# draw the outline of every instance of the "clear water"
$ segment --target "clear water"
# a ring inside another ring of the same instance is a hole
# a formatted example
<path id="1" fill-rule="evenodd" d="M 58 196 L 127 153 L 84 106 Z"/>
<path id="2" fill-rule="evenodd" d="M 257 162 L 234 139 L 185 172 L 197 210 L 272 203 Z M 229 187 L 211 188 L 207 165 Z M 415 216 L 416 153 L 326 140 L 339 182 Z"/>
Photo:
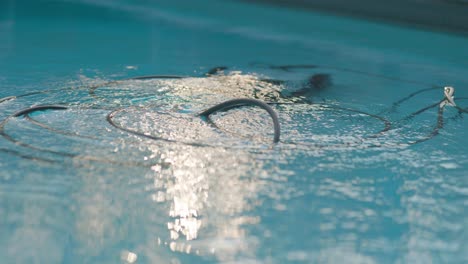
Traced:
<path id="1" fill-rule="evenodd" d="M 437 125 L 437 107 L 409 119 L 405 117 L 443 98 L 442 88 L 421 93 L 393 108 L 391 104 L 418 90 L 438 86 L 452 85 L 456 88 L 455 101 L 460 107 L 467 108 L 468 84 L 468 38 L 396 27 L 319 14 L 231 2 L 209 1 L 165 1 L 159 2 L 122 0 L 18 1 L 0 2 L 0 98 L 35 91 L 45 92 L 2 102 L 0 116 L 2 120 L 19 110 L 38 104 L 68 104 L 69 110 L 35 112 L 29 117 L 10 118 L 3 128 L 5 134 L 0 143 L 0 263 L 129 263 L 136 258 L 136 263 L 466 263 L 468 259 L 468 180 L 468 144 L 466 115 L 449 106 L 444 111 L 444 126 L 436 136 L 417 144 L 411 142 L 427 139 Z M 218 130 L 194 116 L 198 111 L 229 98 L 257 96 L 266 100 L 280 91 L 292 93 L 314 74 L 328 74 L 332 82 L 326 88 L 307 95 L 315 104 L 276 105 L 282 124 L 282 142 L 272 147 L 271 122 L 266 114 L 255 108 L 238 109 L 212 116 Z M 101 84 L 106 81 L 147 74 L 178 74 L 193 78 L 120 82 L 99 87 L 92 95 L 83 86 Z M 156 141 L 119 131 L 106 122 L 107 113 L 116 110 L 114 121 L 126 128 L 179 142 Z M 267 66 L 313 64 L 315 68 L 286 71 Z M 203 73 L 215 66 L 229 66 L 224 74 L 208 77 Z M 369 114 L 377 114 L 392 123 L 392 130 L 380 134 L 386 123 Z M 284 85 L 266 84 L 264 78 L 287 80 Z M 194 141 L 208 146 L 193 146 Z"/>

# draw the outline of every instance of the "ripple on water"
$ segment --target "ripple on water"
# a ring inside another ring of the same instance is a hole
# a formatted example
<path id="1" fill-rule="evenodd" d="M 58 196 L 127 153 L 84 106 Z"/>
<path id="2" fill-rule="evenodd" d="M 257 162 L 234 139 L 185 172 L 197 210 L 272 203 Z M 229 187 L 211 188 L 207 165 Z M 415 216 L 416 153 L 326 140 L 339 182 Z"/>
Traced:
<path id="1" fill-rule="evenodd" d="M 9 120 L 3 131 L 21 144 L 3 140 L 0 148 L 32 156 L 50 158 L 57 163 L 45 164 L 13 157 L 7 164 L 0 162 L 0 167 L 10 169 L 13 162 L 20 169 L 0 174 L 0 215 L 8 215 L 0 220 L 7 233 L 0 241 L 11 245 L 0 255 L 15 256 L 34 244 L 26 237 L 38 237 L 44 241 L 41 246 L 22 256 L 25 260 L 38 259 L 44 262 L 59 262 L 64 259 L 81 259 L 90 263 L 111 255 L 128 261 L 147 261 L 181 259 L 220 262 L 266 258 L 272 261 L 377 263 L 383 258 L 402 261 L 433 257 L 426 252 L 437 252 L 442 260 L 450 260 L 453 255 L 463 255 L 464 241 L 458 234 L 463 231 L 466 185 L 461 172 L 467 163 L 450 155 L 450 147 L 435 150 L 424 145 L 416 149 L 410 148 L 408 142 L 425 136 L 432 129 L 433 113 L 417 117 L 411 122 L 394 123 L 395 115 L 387 115 L 397 129 L 385 133 L 386 122 L 380 118 L 344 107 L 341 103 L 275 105 L 282 123 L 282 143 L 271 146 L 272 122 L 263 110 L 249 107 L 213 114 L 211 124 L 195 116 L 199 111 L 229 98 L 252 96 L 266 100 L 276 99 L 283 86 L 262 82 L 256 75 L 235 74 L 197 78 L 154 80 L 138 80 L 110 83 L 100 86 L 90 93 L 87 88 L 76 87 L 65 91 L 48 91 L 1 103 L 2 117 L 37 103 L 66 103 L 71 107 L 64 111 L 45 111 Z M 121 126 L 152 137 L 146 138 L 121 131 L 107 123 L 106 118 L 110 111 L 117 111 L 113 120 Z M 208 148 L 166 141 L 210 144 Z M 394 257 L 393 251 L 406 251 L 406 256 Z"/>

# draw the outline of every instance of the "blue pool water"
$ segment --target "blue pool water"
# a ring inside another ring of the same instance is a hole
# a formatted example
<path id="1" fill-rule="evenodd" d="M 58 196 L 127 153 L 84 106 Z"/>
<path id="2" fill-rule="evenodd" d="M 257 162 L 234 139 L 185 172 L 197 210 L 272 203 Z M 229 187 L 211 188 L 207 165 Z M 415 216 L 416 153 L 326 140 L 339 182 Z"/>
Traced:
<path id="1" fill-rule="evenodd" d="M 425 111 L 417 111 L 442 100 L 444 86 L 455 86 L 455 101 L 460 110 L 468 108 L 468 37 L 411 29 L 315 13 L 234 2 L 210 1 L 114 1 L 96 0 L 40 1 L 8 0 L 0 2 L 0 98 L 19 96 L 0 103 L 1 132 L 0 149 L 0 263 L 466 263 L 468 259 L 468 157 L 467 116 L 451 106 L 446 106 L 441 117 L 436 106 Z M 286 103 L 273 106 L 281 119 L 281 143 L 272 145 L 272 124 L 267 114 L 257 108 L 240 108 L 211 116 L 217 129 L 196 116 L 198 112 L 227 99 L 251 97 Z M 28 116 L 8 117 L 23 109 L 44 104 L 64 105 L 69 109 L 31 112 Z M 303 87 L 311 76 L 315 76 L 311 91 L 302 94 L 310 103 L 288 98 Z M 111 81 L 149 74 L 179 75 L 183 78 Z M 116 124 L 154 138 L 131 134 L 113 127 L 106 119 L 111 111 Z M 206 71 L 219 66 L 228 67 L 223 73 L 207 76 Z M 304 65 L 308 67 L 287 67 L 283 65 Z M 280 84 L 265 79 L 286 81 Z"/>

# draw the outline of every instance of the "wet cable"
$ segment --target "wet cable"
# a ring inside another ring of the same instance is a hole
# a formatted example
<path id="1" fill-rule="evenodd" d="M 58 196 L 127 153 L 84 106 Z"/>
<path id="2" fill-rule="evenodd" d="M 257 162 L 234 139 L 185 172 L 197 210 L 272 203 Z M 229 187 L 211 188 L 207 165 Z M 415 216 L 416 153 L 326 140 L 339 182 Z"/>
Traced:
<path id="1" fill-rule="evenodd" d="M 402 118 L 402 121 L 409 120 L 422 113 L 428 110 L 439 106 L 437 116 L 436 124 L 428 136 L 418 140 L 410 142 L 409 144 L 417 144 L 428 140 L 439 134 L 440 129 L 444 128 L 444 106 L 447 104 L 458 110 L 459 114 L 468 113 L 468 109 L 462 108 L 454 104 L 453 97 L 454 89 L 451 87 L 444 87 L 444 93 L 445 97 L 442 100 L 422 108 Z M 285 71 L 286 72 L 291 72 L 298 69 L 312 69 L 321 67 L 356 73 L 363 74 L 386 79 L 410 83 L 427 85 L 426 83 L 415 81 L 391 77 L 378 74 L 371 74 L 361 71 L 336 67 L 331 67 L 307 64 L 297 65 L 271 65 L 258 63 L 254 63 L 251 65 L 260 66 L 272 69 Z M 418 90 L 394 102 L 390 108 L 376 114 L 372 114 L 365 112 L 355 111 L 384 121 L 385 127 L 382 131 L 376 134 L 377 135 L 381 135 L 385 132 L 391 130 L 391 122 L 380 116 L 384 113 L 393 111 L 403 103 L 420 94 L 430 91 L 441 89 L 441 86 L 436 86 L 432 85 L 432 87 Z M 292 104 L 317 104 L 303 99 L 301 102 L 295 102 Z M 275 105 L 283 104 L 276 102 L 269 102 L 266 104 Z M 274 80 L 274 83 L 282 84 L 285 81 L 281 81 Z M 269 79 L 261 80 L 269 83 Z M 217 126 L 208 118 L 212 125 Z M 375 135 L 369 137 L 369 138 L 376 137 Z M 227 69 L 223 66 L 223 70 Z M 349 110 L 353 111 L 353 109 L 345 109 Z"/>
<path id="2" fill-rule="evenodd" d="M 121 125 L 114 121 L 115 116 L 124 110 L 124 108 L 121 108 L 110 112 L 106 117 L 107 122 L 114 127 L 122 131 L 141 137 L 153 140 L 162 141 L 173 143 L 178 143 L 186 145 L 194 146 L 199 147 L 211 147 L 211 145 L 201 143 L 180 141 L 152 135 L 145 133 L 140 132 L 132 129 L 127 128 Z"/>
<path id="3" fill-rule="evenodd" d="M 40 152 L 41 153 L 46 153 L 56 155 L 63 157 L 78 159 L 86 161 L 94 161 L 108 163 L 118 165 L 128 166 L 149 167 L 154 164 L 149 164 L 138 162 L 117 161 L 90 156 L 84 156 L 79 154 L 59 151 L 37 147 L 35 146 L 18 140 L 9 135 L 5 130 L 5 125 L 13 118 L 28 115 L 37 111 L 56 110 L 68 110 L 69 107 L 62 105 L 40 105 L 27 108 L 14 113 L 3 120 L 0 124 L 0 136 L 16 145 Z M 25 158 L 30 159 L 36 159 L 47 162 L 55 162 L 55 160 L 49 159 L 37 158 L 30 155 L 23 155 L 16 151 L 10 151 L 6 153 L 8 153 Z"/>
<path id="4" fill-rule="evenodd" d="M 244 106 L 257 106 L 267 111 L 272 119 L 273 123 L 274 135 L 273 142 L 275 143 L 279 142 L 280 138 L 280 125 L 278 116 L 274 110 L 267 104 L 259 100 L 247 98 L 242 98 L 240 99 L 234 99 L 223 102 L 216 105 L 205 110 L 198 114 L 199 116 L 208 118 L 212 114 L 219 111 L 226 111 L 230 109 L 239 107 Z"/>
<path id="5" fill-rule="evenodd" d="M 280 102 L 266 102 L 267 105 L 275 106 L 292 105 L 311 105 L 318 106 L 325 109 L 335 110 L 339 110 L 347 112 L 355 113 L 361 115 L 368 116 L 382 123 L 382 128 L 374 134 L 367 136 L 360 140 L 353 142 L 344 143 L 340 144 L 333 144 L 333 147 L 350 147 L 350 146 L 363 143 L 364 139 L 376 138 L 382 135 L 386 132 L 392 129 L 392 123 L 388 120 L 383 117 L 365 112 L 359 110 L 331 105 L 323 103 L 314 103 L 310 102 L 304 103 Z M 301 143 L 288 140 L 282 140 L 281 143 L 288 145 L 298 145 L 298 144 L 313 148 L 323 149 L 324 148 L 330 147 L 330 145 L 314 143 L 313 144 L 309 144 L 302 142 Z M 216 128 L 228 132 L 221 128 L 216 125 L 214 121 L 213 122 L 208 115 L 207 120 L 210 124 Z M 238 106 L 233 106 L 234 108 Z"/>
<path id="6" fill-rule="evenodd" d="M 34 124 L 54 132 L 66 135 L 75 136 L 81 136 L 78 134 L 54 129 L 54 128 L 39 122 L 30 117 L 30 114 L 37 111 L 50 110 L 65 110 L 70 108 L 68 106 L 60 105 L 41 105 L 24 109 L 13 114 L 4 119 L 0 124 L 0 135 L 7 140 L 12 142 L 17 145 L 46 153 L 55 154 L 60 156 L 112 163 L 123 165 L 148 165 L 138 163 L 113 161 L 71 153 L 40 148 L 17 140 L 6 133 L 4 128 L 6 123 L 12 118 L 22 116 Z M 273 121 L 274 127 L 274 135 L 273 142 L 280 142 L 280 122 L 277 114 L 270 105 L 303 104 L 308 104 L 313 105 L 317 103 L 309 102 L 263 102 L 255 99 L 245 98 L 235 99 L 220 103 L 205 110 L 197 115 L 210 121 L 210 115 L 220 111 L 226 111 L 234 108 L 246 106 L 256 106 L 260 107 L 268 112 Z M 442 100 L 422 108 L 406 116 L 402 120 L 409 120 L 425 112 L 438 106 L 437 117 L 436 124 L 431 132 L 425 137 L 408 143 L 410 145 L 426 141 L 439 134 L 445 123 L 444 112 L 446 105 L 453 107 L 457 110 L 459 115 L 468 113 L 468 108 L 463 108 L 455 104 L 453 100 L 453 92 Z M 110 81 L 99 84 L 77 87 L 44 90 L 27 93 L 21 95 L 5 97 L 0 99 L 0 104 L 12 100 L 33 95 L 67 90 L 82 89 L 87 89 L 90 96 L 96 97 L 95 91 L 99 88 L 132 80 L 167 79 L 179 79 L 188 77 L 173 75 L 149 75 L 145 76 L 140 76 L 114 81 Z M 132 130 L 114 122 L 113 118 L 123 110 L 121 108 L 110 112 L 106 117 L 107 122 L 114 127 L 120 130 L 142 137 L 154 140 L 179 143 L 195 146 L 209 146 L 211 145 L 194 142 L 182 142 L 151 135 Z M 330 105 L 318 104 L 327 108 L 354 112 L 372 117 L 381 121 L 384 126 L 378 133 L 368 136 L 368 138 L 374 138 L 379 136 L 392 129 L 392 123 L 379 114 L 372 114 L 362 111 Z M 440 87 L 432 86 L 414 92 L 392 104 L 393 109 L 397 108 L 403 103 L 422 93 L 433 90 L 440 89 Z M 290 71 L 303 68 L 309 69 L 318 67 L 314 65 L 286 65 L 275 67 L 280 70 Z M 29 155 L 25 155 L 13 150 L 4 149 L 0 149 L 0 151 L 5 152 L 25 158 L 33 159 L 35 157 Z M 227 68 L 225 66 L 216 68 L 205 75 L 206 76 L 217 73 Z M 268 79 L 263 79 L 259 81 L 268 82 Z M 467 98 L 457 98 L 457 100 L 462 100 Z M 399 80 L 398 79 L 385 77 L 389 79 Z M 418 83 L 412 81 L 405 82 Z M 273 80 L 275 84 L 277 80 Z"/>

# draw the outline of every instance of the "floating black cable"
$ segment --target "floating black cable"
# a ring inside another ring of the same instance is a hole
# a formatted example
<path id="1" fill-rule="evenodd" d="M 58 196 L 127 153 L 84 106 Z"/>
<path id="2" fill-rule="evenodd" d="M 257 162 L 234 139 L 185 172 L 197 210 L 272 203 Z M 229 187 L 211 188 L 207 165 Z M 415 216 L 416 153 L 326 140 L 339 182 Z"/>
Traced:
<path id="1" fill-rule="evenodd" d="M 267 105 L 315 105 L 330 109 L 334 109 L 352 112 L 359 114 L 366 115 L 382 122 L 383 124 L 383 128 L 377 132 L 372 135 L 365 137 L 368 138 L 375 138 L 390 130 L 392 126 L 391 122 L 384 118 L 380 116 L 368 113 L 358 110 L 347 108 L 331 105 L 320 103 L 303 103 L 281 102 L 266 102 Z M 222 129 L 215 124 L 210 118 L 209 116 L 206 116 L 207 120 L 215 127 L 222 130 Z M 334 147 L 341 146 L 348 146 L 352 143 L 348 143 L 344 144 L 334 144 Z M 313 147 L 322 148 L 326 147 L 325 145 L 313 144 Z M 296 145 L 296 143 L 289 141 L 281 141 L 282 143 L 287 144 L 292 144 Z M 236 108 L 244 105 L 239 105 L 237 106 L 232 106 L 232 108 Z M 360 142 L 357 141 L 353 143 L 359 144 L 357 143 L 362 143 L 362 141 Z M 226 110 L 228 109 L 223 109 Z"/>
<path id="2" fill-rule="evenodd" d="M 30 113 L 26 113 L 25 115 L 24 113 L 24 118 L 33 124 L 40 127 L 53 132 L 63 135 L 69 136 L 73 136 L 90 139 L 99 140 L 100 138 L 93 136 L 83 135 L 76 133 L 63 130 L 57 129 L 41 122 L 33 118 L 28 114 Z M 111 109 L 99 108 L 91 107 L 93 108 L 85 108 L 86 109 L 91 109 L 104 110 L 115 111 L 115 109 Z M 84 108 L 80 108 L 80 109 L 84 109 Z"/>
<path id="3" fill-rule="evenodd" d="M 36 150 L 69 157 L 76 157 L 77 154 L 56 151 L 39 148 L 33 146 L 23 142 L 15 140 L 4 131 L 3 126 L 13 117 L 24 115 L 26 119 L 35 124 L 52 131 L 58 132 L 62 134 L 74 135 L 79 136 L 74 133 L 60 132 L 44 124 L 40 123 L 29 117 L 29 114 L 35 111 L 51 109 L 66 109 L 66 106 L 52 106 L 40 106 L 22 110 L 6 118 L 1 124 L 0 134 L 6 139 L 18 145 Z M 95 85 L 87 85 L 76 87 L 71 87 L 55 89 L 51 89 L 31 92 L 16 96 L 11 96 L 0 99 L 0 103 L 19 98 L 40 94 L 44 94 L 52 92 L 58 92 L 68 90 L 87 89 L 89 94 L 94 97 L 95 90 L 102 87 L 130 80 L 166 79 L 177 79 L 186 78 L 185 76 L 165 75 L 151 75 L 147 76 L 138 76 L 115 81 L 110 81 Z M 150 136 L 126 129 L 112 122 L 112 113 L 111 113 L 108 120 L 111 125 L 118 128 L 134 134 L 153 139 L 156 139 L 165 141 L 176 142 L 172 140 L 166 140 L 162 138 L 154 137 Z M 207 146 L 206 144 L 190 143 L 184 143 L 195 146 Z M 218 67 L 216 71 L 224 69 Z"/>
<path id="4" fill-rule="evenodd" d="M 242 106 L 257 106 L 267 111 L 271 117 L 273 122 L 274 130 L 274 135 L 273 142 L 275 143 L 279 142 L 280 138 L 280 126 L 279 119 L 275 111 L 267 104 L 259 100 L 247 98 L 243 98 L 239 99 L 234 99 L 230 100 L 220 103 L 201 112 L 198 116 L 208 117 L 212 114 L 219 111 L 225 111 L 234 108 Z"/>
<path id="5" fill-rule="evenodd" d="M 439 106 L 442 101 L 441 101 L 434 103 L 419 110 L 410 114 L 400 120 L 407 120 L 411 119 L 420 114 L 432 108 Z"/>
<path id="6" fill-rule="evenodd" d="M 400 120 L 408 120 L 426 111 L 427 110 L 438 106 L 438 108 L 436 124 L 431 132 L 426 137 L 407 143 L 410 145 L 412 145 L 424 142 L 438 135 L 440 130 L 444 128 L 444 113 L 446 105 L 441 105 L 441 103 L 446 99 L 444 99 L 440 101 L 423 108 L 409 115 L 402 119 Z M 460 114 L 467 113 L 468 113 L 466 110 L 455 105 L 453 105 L 454 108 L 457 109 Z M 457 98 L 457 100 L 464 100 L 468 99 L 468 98 L 464 97 L 460 97 L 462 98 Z"/>
<path id="7" fill-rule="evenodd" d="M 423 82 L 411 80 L 407 80 L 395 77 L 379 74 L 370 73 L 358 70 L 351 69 L 349 68 L 329 66 L 325 65 L 303 64 L 293 65 L 295 64 L 287 65 L 275 65 L 257 62 L 253 62 L 249 64 L 255 67 L 259 67 L 268 68 L 276 70 L 281 70 L 285 72 L 290 72 L 299 69 L 308 69 L 319 68 L 336 70 L 344 72 L 349 72 L 363 75 L 376 77 L 384 79 L 403 82 L 422 85 L 427 85 L 431 86 L 433 85 Z"/>
<path id="8" fill-rule="evenodd" d="M 1 103 L 12 100 L 16 99 L 16 96 L 7 96 L 9 97 L 0 98 L 0 103 Z"/>
<path id="9" fill-rule="evenodd" d="M 115 122 L 113 119 L 117 114 L 126 108 L 121 108 L 116 110 L 112 111 L 105 117 L 109 124 L 118 129 L 138 136 L 147 138 L 153 140 L 157 140 L 194 146 L 201 147 L 213 147 L 214 145 L 192 142 L 185 142 L 176 140 L 172 140 L 161 137 L 154 136 L 146 134 L 123 127 Z M 22 115 L 29 121 L 33 124 L 53 132 L 64 135 L 74 136 L 93 139 L 98 139 L 97 137 L 85 136 L 75 133 L 56 129 L 38 121 L 28 115 L 34 111 L 45 110 L 51 110 L 45 106 L 41 106 L 36 109 L 27 109 L 22 111 L 22 113 L 18 113 L 17 117 L 18 116 Z M 26 147 L 31 147 L 37 150 L 49 152 L 51 151 L 40 148 L 37 148 L 28 144 L 21 142 L 19 142 L 20 145 Z M 75 157 L 73 156 L 77 154 L 63 154 L 66 156 Z M 9 135 L 7 139 L 13 140 Z M 53 154 L 58 154 L 57 152 L 53 152 Z"/>
<path id="10" fill-rule="evenodd" d="M 312 69 L 319 68 L 336 70 L 344 72 L 349 72 L 364 75 L 395 81 L 428 86 L 432 87 L 419 90 L 411 94 L 406 97 L 396 101 L 388 111 L 392 111 L 402 103 L 407 100 L 416 95 L 420 93 L 428 91 L 442 88 L 442 86 L 435 85 L 424 82 L 403 79 L 380 74 L 369 73 L 363 71 L 340 67 L 336 67 L 323 65 L 307 64 L 299 64 L 275 65 L 257 62 L 253 62 L 249 64 L 255 67 L 269 68 L 275 70 L 280 70 L 286 72 L 292 72 L 299 69 Z M 321 73 L 312 76 L 309 78 L 308 83 L 309 84 L 316 88 L 324 88 L 321 86 L 327 86 L 327 82 L 325 79 L 325 85 L 321 84 L 321 80 L 323 76 L 328 76 L 328 74 Z M 261 79 L 263 81 L 274 84 L 280 85 L 286 82 L 285 81 L 279 80 Z M 299 97 L 304 91 L 308 91 L 310 89 L 308 87 L 304 87 L 298 91 L 292 92 L 297 94 Z M 377 113 L 382 114 L 385 112 Z"/>
<path id="11" fill-rule="evenodd" d="M 51 150 L 37 147 L 15 139 L 9 135 L 5 131 L 5 126 L 9 120 L 13 118 L 30 114 L 37 111 L 52 110 L 66 110 L 70 108 L 62 105 L 41 105 L 24 109 L 17 112 L 9 116 L 3 120 L 0 124 L 0 135 L 7 140 L 17 145 L 41 152 L 48 153 L 65 157 L 81 159 L 81 160 L 102 162 L 107 163 L 119 165 L 130 166 L 148 167 L 153 166 L 153 164 L 149 164 L 137 162 L 125 162 L 103 159 L 97 157 L 89 156 L 82 156 L 78 154 L 59 151 Z M 50 160 L 44 159 L 44 161 L 53 161 L 55 160 Z M 27 158 L 31 159 L 28 154 Z M 19 154 L 16 156 L 20 156 Z"/>
<path id="12" fill-rule="evenodd" d="M 264 67 L 277 70 L 281 70 L 286 72 L 290 72 L 294 70 L 302 69 L 325 68 L 365 75 L 396 81 L 422 85 L 428 85 L 433 87 L 421 89 L 412 93 L 405 97 L 393 103 L 391 109 L 383 111 L 376 115 L 380 115 L 386 112 L 390 112 L 396 109 L 399 105 L 417 95 L 425 92 L 440 89 L 443 87 L 439 85 L 435 85 L 423 82 L 411 80 L 407 80 L 399 78 L 378 74 L 368 73 L 363 71 L 340 67 L 335 67 L 323 65 L 302 64 L 294 65 L 295 64 L 287 65 L 271 65 L 263 63 L 251 63 L 252 66 L 257 66 Z M 438 113 L 438 119 L 437 124 L 438 124 L 435 128 L 435 132 L 430 133 L 434 136 L 428 137 L 431 138 L 439 133 L 438 132 L 443 126 L 443 107 L 440 107 Z M 410 119 L 419 114 L 440 104 L 443 100 L 423 108 L 407 116 L 402 120 Z M 458 110 L 460 114 L 464 113 L 468 113 L 468 108 L 464 109 L 455 105 L 451 105 Z M 459 100 L 463 98 L 458 98 Z"/>
<path id="13" fill-rule="evenodd" d="M 439 134 L 440 128 L 441 130 L 444 126 L 444 119 L 443 117 L 444 107 L 439 107 L 438 110 L 437 121 L 436 125 L 429 135 L 424 138 L 408 143 L 408 144 L 412 145 L 424 142 L 434 137 Z"/>
<path id="14" fill-rule="evenodd" d="M 41 106 L 36 106 L 24 109 L 17 112 L 9 116 L 3 120 L 0 124 L 0 135 L 7 140 L 15 144 L 20 146 L 29 148 L 44 152 L 70 157 L 74 157 L 78 155 L 78 154 L 67 153 L 63 152 L 39 148 L 15 139 L 6 133 L 5 126 L 11 118 L 17 117 L 37 111 L 50 110 L 67 110 L 69 107 L 58 105 L 39 105 Z"/>
<path id="15" fill-rule="evenodd" d="M 5 134 L 4 128 L 7 122 L 12 118 L 31 113 L 36 111 L 47 110 L 64 110 L 68 109 L 68 107 L 59 105 L 41 105 L 39 106 L 35 106 L 18 111 L 4 119 L 0 124 L 0 134 L 8 137 L 9 136 Z"/>
<path id="16" fill-rule="evenodd" d="M 137 164 L 132 162 L 124 164 L 120 162 L 105 160 L 94 157 L 79 156 L 79 154 L 68 153 L 39 148 L 17 140 L 8 135 L 4 130 L 4 126 L 11 118 L 16 117 L 23 116 L 32 123 L 54 132 L 66 135 L 82 136 L 78 134 L 55 129 L 49 126 L 39 122 L 28 115 L 36 111 L 47 110 L 65 110 L 69 107 L 61 105 L 42 105 L 21 110 L 3 120 L 0 124 L 0 134 L 6 139 L 18 145 L 40 151 L 67 157 L 78 157 L 82 159 L 89 160 L 127 165 L 147 166 L 147 164 Z M 213 113 L 238 107 L 252 105 L 259 106 L 267 111 L 273 119 L 275 135 L 273 141 L 279 143 L 280 133 L 280 127 L 278 117 L 272 108 L 268 105 L 297 104 L 297 102 L 273 102 L 265 103 L 258 100 L 245 98 L 230 100 L 214 106 L 200 113 L 199 116 L 205 117 L 210 120 L 209 116 Z M 0 99 L 1 103 L 23 97 L 39 94 L 68 90 L 83 89 L 87 89 L 89 94 L 94 97 L 96 89 L 109 85 L 121 83 L 131 80 L 166 79 L 175 79 L 188 78 L 184 76 L 164 75 L 149 75 L 147 76 L 138 76 L 115 81 L 110 81 L 94 85 L 86 85 L 79 87 L 53 89 L 31 92 L 16 96 L 11 96 Z M 444 126 L 444 117 L 445 103 L 442 107 L 443 100 L 425 107 L 408 115 L 400 120 L 408 120 L 422 113 L 439 105 L 436 124 L 430 134 L 423 138 L 405 144 L 410 145 L 426 141 L 431 138 L 437 135 Z M 195 146 L 211 146 L 207 144 L 192 142 L 183 142 L 176 140 L 167 139 L 146 134 L 126 128 L 114 122 L 113 117 L 124 109 L 118 109 L 109 113 L 106 118 L 111 125 L 119 129 L 135 135 L 151 139 L 185 144 Z M 362 111 L 334 106 L 326 106 L 322 106 L 329 108 L 355 112 L 361 114 L 367 115 L 377 119 L 384 123 L 383 129 L 377 133 L 365 138 L 375 138 L 392 129 L 392 124 L 386 119 L 378 114 L 370 114 Z M 441 88 L 434 86 L 429 88 L 425 88 L 412 93 L 405 97 L 393 103 L 392 108 L 394 109 L 404 102 L 423 92 L 439 89 Z M 269 68 L 290 71 L 297 69 L 310 69 L 324 66 L 310 65 L 283 65 Z M 422 84 L 421 82 L 409 81 L 391 77 L 367 73 L 348 69 L 334 68 L 334 69 L 369 75 L 387 79 L 396 80 L 405 82 Z M 32 156 L 24 155 L 17 151 L 0 148 L 0 151 L 26 158 L 36 158 Z M 464 113 L 468 113 L 468 108 L 462 108 L 453 104 L 449 104 L 457 110 L 459 115 Z M 222 70 L 226 69 L 226 67 L 217 67 L 205 75 L 215 74 Z M 277 80 L 262 79 L 261 81 L 277 84 L 281 84 L 285 81 Z M 314 104 L 306 101 L 299 104 Z M 319 148 L 324 146 L 317 145 Z M 44 159 L 46 162 L 51 160 Z M 296 97 L 287 98 L 286 99 L 291 99 Z M 353 143 L 342 144 L 349 145 Z M 464 98 L 456 98 L 459 100 Z"/>
<path id="17" fill-rule="evenodd" d="M 10 100 L 16 99 L 21 97 L 25 97 L 38 94 L 43 94 L 51 92 L 56 92 L 68 90 L 83 89 L 87 89 L 89 94 L 94 97 L 96 89 L 109 85 L 121 83 L 131 80 L 165 79 L 178 79 L 187 78 L 186 76 L 170 75 L 148 75 L 146 76 L 137 76 L 115 81 L 110 81 L 95 85 L 75 87 L 71 88 L 67 88 L 53 89 L 38 91 L 27 93 L 17 96 L 12 96 L 0 99 L 0 103 Z M 2 136 L 10 141 L 15 142 L 19 145 L 26 147 L 32 148 L 40 151 L 44 151 L 49 152 L 55 154 L 63 154 L 63 156 L 74 157 L 78 154 L 66 153 L 43 149 L 35 147 L 23 142 L 16 141 L 8 135 L 2 131 Z M 111 125 L 119 129 L 126 131 L 130 133 L 148 138 L 155 140 L 160 140 L 172 142 L 178 142 L 176 141 L 147 135 L 140 133 L 136 131 L 129 130 L 122 127 L 112 121 L 112 113 L 110 113 L 107 119 Z M 32 112 L 48 108 L 45 106 L 41 106 L 36 109 L 25 109 L 23 113 L 17 113 L 16 112 L 17 116 L 24 114 L 26 119 L 27 119 L 33 123 L 49 130 L 53 131 L 53 128 L 47 126 L 31 119 L 28 114 Z M 197 143 L 189 142 L 183 143 L 194 146 L 209 146 L 209 145 Z M 225 69 L 225 67 L 214 68 L 218 71 Z M 70 135 L 74 135 L 74 133 L 68 133 Z M 3 121 L 5 122 L 10 118 L 8 118 Z M 67 132 L 65 132 L 60 134 L 63 134 Z"/>
<path id="18" fill-rule="evenodd" d="M 82 135 L 77 133 L 69 132 L 62 130 L 57 129 L 38 121 L 30 116 L 28 112 L 27 114 L 24 114 L 24 118 L 33 124 L 40 127 L 48 130 L 55 133 L 68 136 L 74 136 L 84 138 L 92 139 L 96 140 L 98 139 L 97 137 Z"/>
<path id="19" fill-rule="evenodd" d="M 420 114 L 432 108 L 439 106 L 437 118 L 436 125 L 429 135 L 421 139 L 414 141 L 409 142 L 408 144 L 411 145 L 423 142 L 428 140 L 439 134 L 440 129 L 442 129 L 444 125 L 444 116 L 443 118 L 444 108 L 440 105 L 445 99 L 439 101 L 410 114 L 401 120 L 407 120 L 411 119 Z M 375 135 L 370 136 L 369 138 L 374 138 L 390 130 L 391 130 L 391 123 L 384 118 L 374 114 L 370 114 L 362 111 L 358 111 L 351 109 L 341 108 L 341 109 L 349 111 L 353 111 L 362 114 L 368 115 L 372 117 L 376 118 L 384 122 L 385 126 L 383 130 L 379 132 Z M 440 87 L 430 87 L 432 88 L 427 88 L 416 91 L 405 97 L 393 103 L 393 107 L 398 107 L 402 103 L 421 93 L 437 89 L 440 89 Z M 451 105 L 458 110 L 459 113 L 468 113 L 468 109 L 464 109 L 455 105 Z M 290 103 L 270 102 L 266 104 L 277 104 L 275 105 L 284 104 L 292 104 Z M 217 126 L 208 118 L 212 125 Z M 307 104 L 315 104 L 311 102 L 307 102 Z M 458 98 L 459 100 L 465 98 Z M 350 145 L 348 143 L 344 145 Z M 291 103 L 294 104 L 299 104 L 297 103 Z M 340 107 L 335 108 L 340 109 Z"/>
<path id="20" fill-rule="evenodd" d="M 178 143 L 186 145 L 194 146 L 199 147 L 212 147 L 211 145 L 207 144 L 192 142 L 187 142 L 169 139 L 167 138 L 151 135 L 147 134 L 127 128 L 124 127 L 120 125 L 113 120 L 116 115 L 124 110 L 125 110 L 125 108 L 121 108 L 116 110 L 112 111 L 107 115 L 106 119 L 109 124 L 118 129 L 137 136 L 153 140 L 162 141 L 173 143 Z"/>
<path id="21" fill-rule="evenodd" d="M 428 91 L 437 90 L 441 88 L 442 87 L 436 86 L 433 87 L 421 89 L 412 93 L 405 97 L 397 101 L 392 104 L 392 107 L 396 107 L 395 108 L 402 104 L 404 102 L 421 93 L 427 92 Z"/>
<path id="22" fill-rule="evenodd" d="M 47 110 L 67 110 L 68 108 L 68 107 L 60 105 L 38 105 L 40 106 L 35 106 L 25 109 L 24 109 L 13 114 L 11 117 L 16 117 L 31 113 L 33 112 Z M 0 128 L 3 132 L 3 126 L 4 125 L 0 124 Z"/>

